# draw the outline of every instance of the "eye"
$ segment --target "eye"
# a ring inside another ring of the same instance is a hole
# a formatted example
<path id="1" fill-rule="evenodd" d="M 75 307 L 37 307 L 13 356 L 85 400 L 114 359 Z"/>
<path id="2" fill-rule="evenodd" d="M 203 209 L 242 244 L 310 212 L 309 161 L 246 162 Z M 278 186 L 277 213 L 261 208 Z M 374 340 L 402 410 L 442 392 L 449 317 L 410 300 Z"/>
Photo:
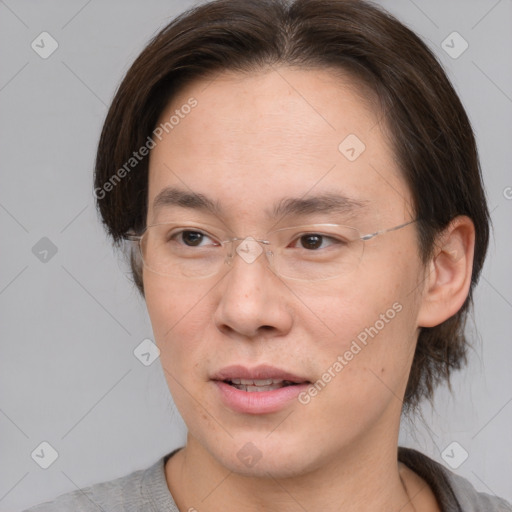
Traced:
<path id="1" fill-rule="evenodd" d="M 200 231 L 196 230 L 183 230 L 173 234 L 170 239 L 189 247 L 197 247 L 207 245 L 218 245 L 218 243 L 216 242 L 206 234 Z"/>
<path id="2" fill-rule="evenodd" d="M 298 247 L 310 250 L 315 250 L 323 248 L 330 245 L 342 243 L 341 241 L 329 236 L 316 233 L 310 233 L 302 235 L 293 242 L 295 248 L 297 243 L 301 245 Z"/>

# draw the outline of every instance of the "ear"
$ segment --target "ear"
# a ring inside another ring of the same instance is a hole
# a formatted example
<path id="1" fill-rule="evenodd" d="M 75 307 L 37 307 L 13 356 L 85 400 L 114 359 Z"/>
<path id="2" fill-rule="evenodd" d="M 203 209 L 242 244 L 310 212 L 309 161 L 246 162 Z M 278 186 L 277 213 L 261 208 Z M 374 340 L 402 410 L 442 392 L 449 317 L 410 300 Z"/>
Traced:
<path id="1" fill-rule="evenodd" d="M 418 327 L 433 327 L 440 324 L 458 312 L 466 299 L 470 288 L 473 263 L 475 236 L 474 224 L 468 216 L 458 216 L 452 220 L 446 229 L 436 238 L 433 257 L 426 267 L 426 276 L 422 302 L 418 314 Z"/>

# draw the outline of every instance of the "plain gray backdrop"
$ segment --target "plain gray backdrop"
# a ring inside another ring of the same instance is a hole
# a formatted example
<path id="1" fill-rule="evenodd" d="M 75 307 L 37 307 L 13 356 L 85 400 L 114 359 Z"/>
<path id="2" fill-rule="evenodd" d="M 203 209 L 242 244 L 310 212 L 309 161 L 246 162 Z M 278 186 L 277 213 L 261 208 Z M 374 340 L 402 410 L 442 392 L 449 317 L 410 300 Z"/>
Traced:
<path id="1" fill-rule="evenodd" d="M 147 466 L 185 441 L 185 428 L 173 405 L 158 359 L 147 367 L 134 356 L 134 349 L 153 333 L 143 303 L 129 279 L 127 267 L 111 247 L 96 216 L 92 186 L 92 172 L 97 142 L 108 105 L 122 77 L 145 43 L 177 14 L 196 2 L 169 0 L 122 1 L 118 0 L 0 0 L 0 157 L 1 175 L 0 200 L 1 251 L 0 280 L 1 344 L 0 375 L 0 511 L 15 511 L 81 487 L 120 476 Z M 512 500 L 512 278 L 511 274 L 512 160 L 512 0 L 444 1 L 397 0 L 380 2 L 426 41 L 442 62 L 467 109 L 477 137 L 494 231 L 487 261 L 475 295 L 475 309 L 467 329 L 473 345 L 469 367 L 453 378 L 453 396 L 445 389 L 437 390 L 435 407 L 425 406 L 421 417 L 403 423 L 400 442 L 419 449 L 471 481 L 477 489 Z M 58 456 L 46 470 L 40 467 L 52 461 L 52 448 Z"/>

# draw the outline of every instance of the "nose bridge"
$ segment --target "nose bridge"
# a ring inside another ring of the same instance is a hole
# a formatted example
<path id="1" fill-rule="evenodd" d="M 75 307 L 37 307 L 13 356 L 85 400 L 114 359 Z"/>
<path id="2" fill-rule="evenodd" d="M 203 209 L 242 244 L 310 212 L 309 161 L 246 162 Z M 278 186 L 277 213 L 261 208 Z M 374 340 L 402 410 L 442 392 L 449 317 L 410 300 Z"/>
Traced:
<path id="1" fill-rule="evenodd" d="M 250 235 L 244 238 L 233 238 L 229 255 L 233 264 L 235 259 L 238 255 L 246 264 L 252 264 L 264 254 L 267 255 L 269 244 L 268 240 L 256 239 Z"/>
<path id="2" fill-rule="evenodd" d="M 280 284 L 270 268 L 264 254 L 268 245 L 251 237 L 235 240 L 231 252 L 231 261 L 230 270 L 223 280 L 224 284 L 215 316 L 216 325 L 222 329 L 229 329 L 250 337 L 255 336 L 259 328 L 264 326 L 267 331 L 270 326 L 275 330 L 282 333 L 291 327 L 291 318 L 287 306 L 284 301 L 283 293 L 276 288 Z"/>
<path id="3" fill-rule="evenodd" d="M 270 246 L 266 240 L 256 239 L 251 236 L 243 238 L 236 238 L 231 240 L 231 247 L 228 251 L 227 257 L 231 268 L 229 280 L 230 278 L 237 283 L 239 289 L 247 283 L 254 281 L 255 284 L 262 284 L 273 274 L 270 268 L 270 258 L 268 253 L 271 253 Z"/>

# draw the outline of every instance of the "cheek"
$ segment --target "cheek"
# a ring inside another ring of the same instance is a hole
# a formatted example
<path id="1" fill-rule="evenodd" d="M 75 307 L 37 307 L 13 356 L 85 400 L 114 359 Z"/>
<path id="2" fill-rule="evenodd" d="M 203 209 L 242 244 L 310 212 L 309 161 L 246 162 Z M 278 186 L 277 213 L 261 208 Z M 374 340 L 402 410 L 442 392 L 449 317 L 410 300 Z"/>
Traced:
<path id="1" fill-rule="evenodd" d="M 372 264 L 347 278 L 323 283 L 319 286 L 313 283 L 307 288 L 294 290 L 293 294 L 300 299 L 297 303 L 299 321 L 302 328 L 307 329 L 318 347 L 327 347 L 334 345 L 341 351 L 354 339 L 359 338 L 364 343 L 366 329 L 376 327 L 379 332 L 390 331 L 391 324 L 396 324 L 395 319 L 399 316 L 403 317 L 402 310 L 407 309 L 412 297 L 409 293 L 413 287 L 411 283 L 416 272 L 412 266 L 400 265 L 398 272 L 395 265 L 386 266 L 385 264 L 376 268 Z"/>
<path id="2" fill-rule="evenodd" d="M 146 273 L 144 279 L 146 303 L 157 345 L 160 350 L 160 361 L 168 387 L 174 402 L 189 429 L 200 424 L 215 433 L 215 428 L 205 411 L 191 396 L 200 396 L 201 382 L 202 371 L 207 364 L 208 352 L 204 353 L 204 348 L 201 344 L 208 336 L 208 328 L 212 314 L 207 311 L 208 305 L 209 291 L 212 285 L 207 286 L 198 282 L 178 284 L 173 280 Z"/>
<path id="3" fill-rule="evenodd" d="M 208 285 L 201 281 L 191 281 L 181 282 L 174 279 L 159 276 L 149 272 L 144 272 L 144 282 L 145 298 L 148 311 L 152 324 L 155 336 L 160 343 L 166 343 L 175 337 L 175 333 L 186 328 L 190 338 L 195 329 L 199 328 L 202 321 L 206 320 L 204 309 L 208 301 L 208 295 L 213 283 Z"/>
<path id="4" fill-rule="evenodd" d="M 415 342 L 414 308 L 397 294 L 385 293 L 379 296 L 375 293 L 371 297 L 356 293 L 347 298 L 333 299 L 323 304 L 311 302 L 308 309 L 322 311 L 318 318 L 303 326 L 308 333 L 308 338 L 313 341 L 311 349 L 315 351 L 318 372 L 345 373 L 349 367 L 352 374 L 350 380 L 352 386 L 356 386 L 359 379 L 367 380 L 369 374 L 373 372 L 379 375 L 385 372 L 395 376 L 406 368 Z M 319 336 L 321 332 L 326 334 Z"/>
<path id="5" fill-rule="evenodd" d="M 208 310 L 209 294 L 210 286 L 197 282 L 177 283 L 173 280 L 158 276 L 148 274 L 144 278 L 144 282 L 146 303 L 152 326 L 156 344 L 160 350 L 160 360 L 173 395 L 175 391 L 179 391 L 179 386 L 176 381 L 188 380 L 193 372 L 187 371 L 197 365 L 202 359 L 199 353 L 201 341 L 205 339 L 212 316 Z"/>
<path id="6" fill-rule="evenodd" d="M 343 370 L 337 365 L 338 373 L 351 373 L 350 386 L 356 386 L 358 380 L 368 381 L 373 372 L 378 375 L 385 374 L 396 384 L 395 376 L 403 379 L 412 358 L 417 334 L 416 316 L 420 305 L 419 299 L 420 289 L 418 285 L 421 273 L 419 262 L 414 258 L 401 258 L 401 261 L 386 261 L 382 257 L 380 265 L 373 264 L 362 267 L 360 272 L 327 291 L 315 293 L 311 290 L 303 295 L 302 299 L 305 304 L 303 311 L 308 314 L 311 321 L 305 322 L 302 327 L 308 331 L 308 338 L 315 340 L 315 348 L 320 366 L 319 371 L 328 371 L 341 355 Z M 309 310 L 317 314 L 312 315 Z"/>
<path id="7" fill-rule="evenodd" d="M 415 345 L 414 331 L 411 313 L 406 304 L 382 300 L 382 306 L 368 311 L 368 303 L 366 308 L 358 307 L 352 303 L 343 310 L 344 319 L 340 318 L 337 324 L 333 324 L 336 334 L 331 337 L 330 344 L 324 339 L 321 350 L 314 347 L 316 355 L 317 380 L 301 398 L 305 416 L 321 429 L 324 437 L 343 440 L 354 439 L 389 414 L 395 417 L 400 410 Z"/>

